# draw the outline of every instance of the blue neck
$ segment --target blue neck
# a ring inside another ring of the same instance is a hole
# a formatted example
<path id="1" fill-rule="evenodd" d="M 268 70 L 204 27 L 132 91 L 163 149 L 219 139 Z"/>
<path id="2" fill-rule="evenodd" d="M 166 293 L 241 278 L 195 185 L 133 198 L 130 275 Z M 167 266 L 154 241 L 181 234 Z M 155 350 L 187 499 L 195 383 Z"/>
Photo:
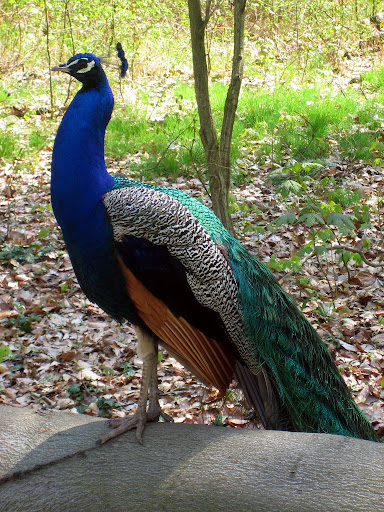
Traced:
<path id="1" fill-rule="evenodd" d="M 53 210 L 57 220 L 63 231 L 64 236 L 81 237 L 81 226 L 87 226 L 87 219 L 99 217 L 101 210 L 100 206 L 102 195 L 113 187 L 113 179 L 106 170 L 104 155 L 104 143 L 105 131 L 113 110 L 113 96 L 104 72 L 102 79 L 96 88 L 82 88 L 76 95 L 64 116 L 56 136 L 52 158 L 51 195 Z"/>

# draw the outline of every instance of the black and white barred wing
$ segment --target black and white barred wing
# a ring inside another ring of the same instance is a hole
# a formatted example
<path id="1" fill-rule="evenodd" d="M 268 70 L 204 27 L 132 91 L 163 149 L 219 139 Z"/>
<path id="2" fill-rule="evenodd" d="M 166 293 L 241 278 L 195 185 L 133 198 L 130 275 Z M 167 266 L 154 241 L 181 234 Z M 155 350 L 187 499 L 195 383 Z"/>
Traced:
<path id="1" fill-rule="evenodd" d="M 237 284 L 226 257 L 204 228 L 186 208 L 174 198 L 160 191 L 137 186 L 113 190 L 105 195 L 103 201 L 112 226 L 120 264 L 127 282 L 127 291 L 136 306 L 138 314 L 151 330 L 201 377 L 220 389 L 227 386 L 234 373 L 235 348 L 243 336 L 241 315 L 238 309 L 237 295 L 238 291 Z"/>

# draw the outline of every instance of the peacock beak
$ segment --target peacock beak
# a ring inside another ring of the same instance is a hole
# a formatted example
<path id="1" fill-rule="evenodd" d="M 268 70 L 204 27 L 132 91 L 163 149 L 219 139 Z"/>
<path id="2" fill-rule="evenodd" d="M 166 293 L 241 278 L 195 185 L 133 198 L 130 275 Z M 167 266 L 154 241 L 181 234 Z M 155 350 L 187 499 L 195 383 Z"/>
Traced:
<path id="1" fill-rule="evenodd" d="M 61 71 L 66 73 L 70 73 L 70 65 L 67 64 L 69 63 L 61 63 L 63 64 L 59 64 L 51 68 L 51 71 Z"/>

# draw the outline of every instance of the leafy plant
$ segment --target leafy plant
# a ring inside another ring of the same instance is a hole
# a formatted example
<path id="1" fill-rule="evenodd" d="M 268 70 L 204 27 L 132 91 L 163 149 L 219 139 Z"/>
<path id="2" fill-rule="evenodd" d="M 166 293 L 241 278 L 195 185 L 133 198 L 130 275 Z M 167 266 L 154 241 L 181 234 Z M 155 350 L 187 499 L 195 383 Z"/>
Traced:
<path id="1" fill-rule="evenodd" d="M 322 261 L 318 258 L 334 251 L 338 256 L 340 262 L 347 267 L 349 261 L 354 261 L 357 265 L 367 261 L 362 251 L 354 251 L 351 245 L 346 243 L 347 239 L 355 239 L 357 231 L 369 227 L 371 215 L 368 205 L 362 202 L 362 195 L 360 190 L 350 190 L 341 186 L 334 177 L 323 176 L 323 167 L 316 163 L 303 163 L 295 162 L 294 164 L 271 172 L 268 177 L 276 186 L 276 190 L 285 202 L 289 211 L 280 216 L 275 222 L 276 227 L 295 224 L 300 224 L 305 234 L 305 242 L 296 255 L 286 259 L 278 259 L 274 254 L 271 258 L 270 263 L 271 268 L 280 271 L 296 272 L 300 270 L 303 258 L 316 257 L 318 262 Z M 368 249 L 370 245 L 369 240 L 362 238 L 363 249 Z"/>
<path id="2" fill-rule="evenodd" d="M 37 313 L 23 314 L 23 308 L 25 307 L 23 303 L 15 300 L 14 305 L 18 312 L 17 316 L 13 316 L 9 318 L 5 318 L 2 322 L 11 327 L 16 327 L 20 330 L 26 333 L 31 333 L 34 323 L 40 321 L 40 317 Z"/>
<path id="3" fill-rule="evenodd" d="M 100 365 L 99 367 L 102 372 L 103 372 L 105 376 L 109 376 L 114 374 L 114 372 L 113 368 L 104 365 Z"/>
<path id="4" fill-rule="evenodd" d="M 0 252 L 0 262 L 2 259 L 3 264 L 14 260 L 20 263 L 33 263 L 40 260 L 48 253 L 53 250 L 53 246 L 47 245 L 43 246 L 38 243 L 33 243 L 27 246 L 24 246 L 16 244 L 14 245 L 4 244 Z M 38 236 L 39 239 L 46 237 L 46 228 L 42 228 Z"/>
<path id="5" fill-rule="evenodd" d="M 66 391 L 69 397 L 75 402 L 77 411 L 82 414 L 84 413 L 89 406 L 89 404 L 95 400 L 94 396 L 101 393 L 101 389 L 86 383 L 86 381 L 78 382 L 67 386 Z M 102 400 L 100 409 L 104 410 L 108 410 L 108 401 L 104 404 Z"/>
<path id="6" fill-rule="evenodd" d="M 0 345 L 0 363 L 11 354 L 11 351 L 8 345 L 2 344 L 4 345 Z"/>
<path id="7" fill-rule="evenodd" d="M 82 401 L 84 398 L 85 392 L 85 388 L 82 383 L 76 383 L 68 386 L 67 386 L 66 390 L 68 395 L 73 399 L 77 401 Z"/>
<path id="8" fill-rule="evenodd" d="M 116 408 L 117 405 L 118 407 L 118 403 L 114 397 L 108 398 L 108 399 L 102 396 L 100 397 L 99 397 L 96 403 L 97 406 L 99 410 L 99 414 L 102 416 L 107 416 L 111 409 Z"/>
<path id="9" fill-rule="evenodd" d="M 123 374 L 127 377 L 131 377 L 135 375 L 135 371 L 132 367 L 131 363 L 126 362 L 122 364 L 121 364 L 120 368 L 123 370 Z"/>

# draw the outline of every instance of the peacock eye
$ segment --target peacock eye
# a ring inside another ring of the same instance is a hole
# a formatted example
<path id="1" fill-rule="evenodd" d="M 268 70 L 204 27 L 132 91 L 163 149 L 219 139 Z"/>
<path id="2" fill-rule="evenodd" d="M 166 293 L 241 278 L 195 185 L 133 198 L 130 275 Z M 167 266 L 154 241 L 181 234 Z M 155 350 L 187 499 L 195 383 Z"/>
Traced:
<path id="1" fill-rule="evenodd" d="M 86 59 L 82 59 L 78 62 L 77 66 L 79 69 L 83 69 L 87 67 L 88 65 L 88 61 Z"/>

